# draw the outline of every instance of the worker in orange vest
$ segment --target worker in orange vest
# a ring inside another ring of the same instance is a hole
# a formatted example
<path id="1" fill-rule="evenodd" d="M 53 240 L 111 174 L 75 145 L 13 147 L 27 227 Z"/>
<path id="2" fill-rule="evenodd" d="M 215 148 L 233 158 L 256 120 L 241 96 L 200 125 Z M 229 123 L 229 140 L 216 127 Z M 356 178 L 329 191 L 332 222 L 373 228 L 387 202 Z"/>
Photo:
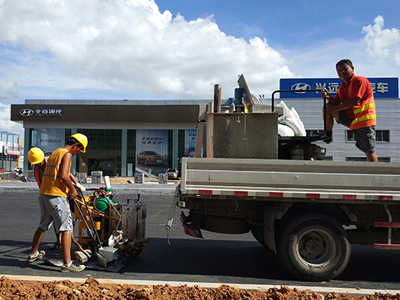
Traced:
<path id="1" fill-rule="evenodd" d="M 376 113 L 373 92 L 370 83 L 366 77 L 358 76 L 354 73 L 354 67 L 352 61 L 348 59 L 342 59 L 336 65 L 336 70 L 339 78 L 343 80 L 334 98 L 331 96 L 326 88 L 321 92 L 321 96 L 327 99 L 326 110 L 326 120 L 327 134 L 323 141 L 329 144 L 332 140 L 332 131 L 334 123 L 334 119 L 339 123 L 347 127 L 352 130 L 356 143 L 356 147 L 365 153 L 367 161 L 378 161 L 375 149 L 375 139 Z"/>

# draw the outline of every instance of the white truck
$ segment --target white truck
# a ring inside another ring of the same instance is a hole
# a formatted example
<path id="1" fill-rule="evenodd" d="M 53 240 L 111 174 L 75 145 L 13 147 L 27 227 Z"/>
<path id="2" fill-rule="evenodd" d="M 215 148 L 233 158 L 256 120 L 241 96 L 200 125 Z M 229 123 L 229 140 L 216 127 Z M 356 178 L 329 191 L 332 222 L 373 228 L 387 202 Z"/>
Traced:
<path id="1" fill-rule="evenodd" d="M 176 206 L 190 211 L 186 214 L 182 211 L 181 219 L 186 233 L 201 238 L 201 230 L 232 234 L 251 232 L 258 242 L 276 253 L 283 266 L 293 275 L 303 280 L 318 281 L 333 279 L 344 270 L 350 258 L 351 244 L 373 244 L 375 248 L 400 250 L 400 164 L 394 163 L 346 162 L 311 159 L 318 158 L 312 141 L 319 138 L 307 137 L 283 138 L 277 134 L 277 120 L 279 113 L 272 108 L 269 112 L 255 107 L 247 113 L 224 113 L 210 110 L 199 120 L 195 158 L 182 158 L 181 171 L 181 182 L 177 189 Z M 307 154 L 304 160 L 286 158 L 289 149 L 299 149 L 303 146 Z"/>

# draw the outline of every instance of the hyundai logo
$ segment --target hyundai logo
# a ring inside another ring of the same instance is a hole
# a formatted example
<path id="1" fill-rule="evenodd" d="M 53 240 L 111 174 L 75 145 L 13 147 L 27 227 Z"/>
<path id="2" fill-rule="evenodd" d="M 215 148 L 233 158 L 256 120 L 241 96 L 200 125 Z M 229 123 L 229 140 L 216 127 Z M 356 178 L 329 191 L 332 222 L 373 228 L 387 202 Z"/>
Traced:
<path id="1" fill-rule="evenodd" d="M 297 83 L 293 85 L 292 84 L 291 90 L 292 90 L 297 94 L 303 94 L 307 93 L 307 90 L 311 90 L 311 86 L 305 83 Z"/>
<path id="2" fill-rule="evenodd" d="M 31 109 L 23 109 L 20 111 L 20 115 L 25 117 L 29 117 L 29 116 L 33 115 L 34 111 Z"/>

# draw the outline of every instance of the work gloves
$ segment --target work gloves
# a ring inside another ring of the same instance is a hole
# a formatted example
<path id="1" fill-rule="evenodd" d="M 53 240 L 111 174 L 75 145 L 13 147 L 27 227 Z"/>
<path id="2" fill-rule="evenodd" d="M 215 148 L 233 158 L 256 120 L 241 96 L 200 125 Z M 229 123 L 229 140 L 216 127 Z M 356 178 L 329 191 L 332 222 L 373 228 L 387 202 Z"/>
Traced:
<path id="1" fill-rule="evenodd" d="M 83 193 L 86 191 L 86 188 L 81 185 L 80 183 L 76 183 L 75 186 L 77 188 Z"/>

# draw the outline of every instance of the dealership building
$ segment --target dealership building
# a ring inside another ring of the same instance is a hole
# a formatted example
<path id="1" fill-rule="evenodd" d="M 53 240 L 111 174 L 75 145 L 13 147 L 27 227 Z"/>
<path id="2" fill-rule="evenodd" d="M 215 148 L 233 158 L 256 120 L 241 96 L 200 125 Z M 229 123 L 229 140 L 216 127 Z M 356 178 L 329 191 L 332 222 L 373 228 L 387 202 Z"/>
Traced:
<path id="1" fill-rule="evenodd" d="M 195 148 L 197 119 L 213 99 L 203 100 L 61 100 L 42 99 L 33 100 L 26 99 L 24 104 L 11 104 L 11 121 L 22 123 L 24 128 L 24 150 L 23 170 L 31 168 L 26 157 L 30 147 L 39 147 L 48 155 L 57 148 L 64 146 L 67 138 L 77 132 L 85 134 L 89 142 L 86 153 L 81 153 L 73 158 L 72 172 L 87 173 L 89 176 L 92 171 L 103 171 L 103 175 L 118 176 L 133 176 L 136 172 L 149 173 L 156 175 L 170 167 L 178 168 L 180 156 L 191 156 Z M 398 78 L 369 78 L 374 92 L 377 115 L 377 138 L 376 151 L 380 161 L 393 162 L 400 162 L 400 130 L 397 118 L 400 112 L 400 104 L 398 96 Z M 326 87 L 333 96 L 340 83 L 340 79 L 311 79 L 298 78 L 294 79 L 280 79 L 280 90 L 289 92 L 276 93 L 274 105 L 282 101 L 290 108 L 294 107 L 303 122 L 308 134 L 321 133 L 324 129 L 322 114 L 323 101 L 318 93 L 310 93 L 306 91 Z M 328 145 L 322 142 L 314 142 L 327 150 L 326 159 L 343 161 L 365 160 L 365 155 L 355 147 L 352 132 L 341 125 L 335 125 L 333 135 L 333 143 Z M 262 103 L 271 104 L 271 99 L 260 99 Z"/>
<path id="2" fill-rule="evenodd" d="M 178 158 L 194 148 L 195 142 L 197 121 L 200 108 L 210 101 L 148 101 L 120 100 L 25 100 L 25 104 L 11 105 L 11 120 L 23 123 L 24 129 L 24 156 L 27 157 L 27 149 L 34 147 L 39 147 L 48 155 L 57 148 L 63 147 L 69 136 L 77 132 L 85 134 L 88 138 L 88 147 L 86 153 L 79 153 L 72 163 L 72 172 L 85 173 L 89 174 L 93 171 L 103 171 L 103 175 L 118 176 L 133 176 L 135 172 L 151 172 L 156 175 L 168 167 L 178 167 Z M 30 168 L 28 160 L 24 159 L 24 169 Z"/>

